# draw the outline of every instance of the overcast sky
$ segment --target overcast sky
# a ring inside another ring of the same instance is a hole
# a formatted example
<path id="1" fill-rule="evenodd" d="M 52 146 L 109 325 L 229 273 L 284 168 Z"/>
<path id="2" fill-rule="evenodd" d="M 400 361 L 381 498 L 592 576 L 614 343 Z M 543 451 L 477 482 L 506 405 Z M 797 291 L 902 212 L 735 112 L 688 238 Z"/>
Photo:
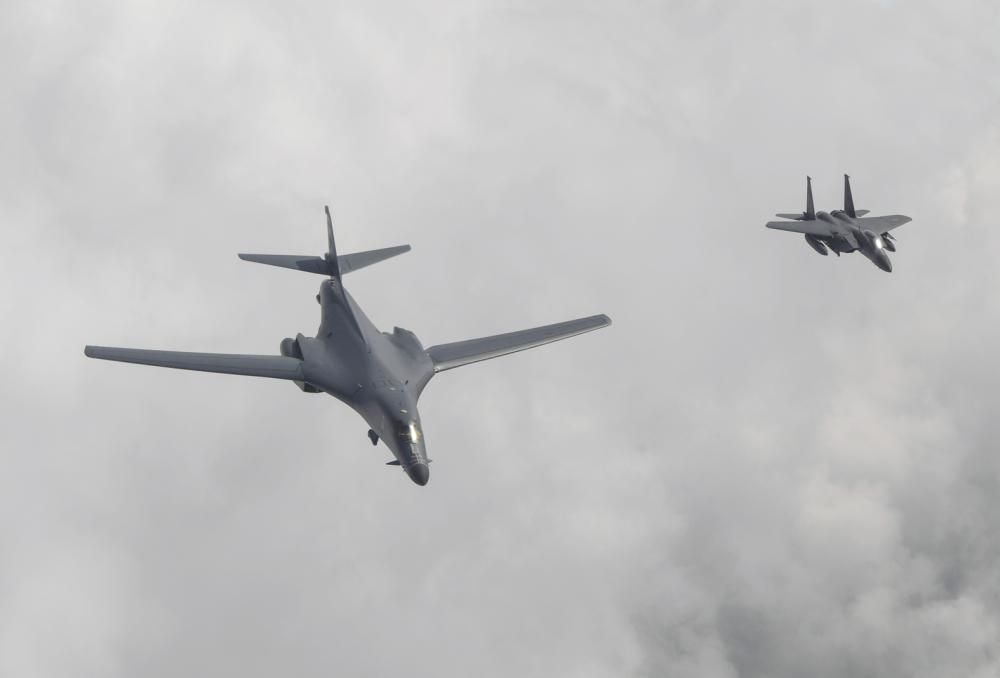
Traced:
<path id="1" fill-rule="evenodd" d="M 1000 328 L 1000 8 L 991 0 L 795 2 L 86 2 L 7 0 L 0 5 L 0 182 L 2 355 L 0 463 L 0 676 L 66 676 L 552 676 L 791 677 L 1000 675 L 1000 368 L 996 359 Z M 281 382 L 87 361 L 83 344 L 272 354 L 283 337 L 316 330 L 318 277 L 240 262 L 235 252 L 323 253 L 323 203 L 332 204 L 341 251 L 412 243 L 413 252 L 347 278 L 352 293 L 380 328 L 409 327 L 428 345 L 608 312 L 611 329 L 437 376 L 420 403 L 434 473 L 427 488 L 415 486 L 365 436 L 367 425 L 344 405 Z M 852 174 L 858 208 L 908 215 L 890 276 L 859 255 L 819 258 L 799 236 L 763 229 L 773 212 L 801 211 L 808 172 L 821 210 L 840 207 L 842 172 Z"/>

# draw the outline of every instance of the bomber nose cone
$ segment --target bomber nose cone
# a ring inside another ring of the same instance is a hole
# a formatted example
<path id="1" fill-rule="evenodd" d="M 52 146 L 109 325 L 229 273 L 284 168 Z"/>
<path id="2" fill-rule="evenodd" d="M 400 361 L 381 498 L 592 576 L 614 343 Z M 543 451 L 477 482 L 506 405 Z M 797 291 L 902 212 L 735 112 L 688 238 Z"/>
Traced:
<path id="1" fill-rule="evenodd" d="M 406 471 L 412 481 L 418 485 L 422 486 L 426 485 L 429 479 L 429 467 L 423 463 L 419 463 L 407 468 Z"/>

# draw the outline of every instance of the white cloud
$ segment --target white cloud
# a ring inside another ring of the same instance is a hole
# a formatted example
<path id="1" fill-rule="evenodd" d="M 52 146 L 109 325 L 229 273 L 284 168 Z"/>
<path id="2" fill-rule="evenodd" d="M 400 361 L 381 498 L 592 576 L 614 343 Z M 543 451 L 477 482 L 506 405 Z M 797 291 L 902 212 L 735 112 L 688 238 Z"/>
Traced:
<path id="1" fill-rule="evenodd" d="M 972 0 L 939 8 L 933 3 L 475 3 L 246 6 L 242 3 L 116 4 L 9 3 L 0 10 L 0 200 L 8 258 L 0 278 L 0 310 L 4 312 L 0 500 L 0 673 L 24 676 L 84 675 L 660 675 L 693 676 L 992 675 L 997 672 L 1000 470 L 995 449 L 998 232 L 991 217 L 999 185 L 997 10 Z M 421 401 L 435 476 L 423 491 L 408 483 L 365 438 L 365 425 L 338 403 L 279 384 L 85 361 L 84 343 L 262 352 L 317 323 L 314 279 L 239 263 L 235 251 L 319 252 L 325 201 L 332 202 L 344 250 L 412 242 L 412 254 L 350 278 L 351 289 L 380 327 L 406 326 L 428 344 L 606 311 L 614 327 L 567 343 L 441 375 Z M 860 207 L 910 214 L 889 277 L 858 256 L 820 259 L 798 238 L 760 228 L 772 212 L 801 209 L 804 173 L 814 175 L 818 207 L 837 206 L 842 172 L 852 173 Z"/>

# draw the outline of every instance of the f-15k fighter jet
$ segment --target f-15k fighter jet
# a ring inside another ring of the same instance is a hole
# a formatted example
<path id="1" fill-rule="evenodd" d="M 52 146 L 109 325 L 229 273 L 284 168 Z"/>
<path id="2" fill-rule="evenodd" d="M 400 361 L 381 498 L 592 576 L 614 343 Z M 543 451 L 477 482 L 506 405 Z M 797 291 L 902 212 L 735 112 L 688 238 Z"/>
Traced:
<path id="1" fill-rule="evenodd" d="M 416 403 L 431 377 L 442 371 L 524 350 L 607 326 L 611 320 L 603 314 L 510 333 L 437 345 L 426 349 L 412 332 L 396 327 L 392 333 L 378 331 L 341 283 L 343 275 L 411 250 L 408 245 L 341 255 L 337 255 L 330 213 L 326 207 L 329 250 L 323 257 L 308 256 L 240 254 L 240 259 L 328 276 L 316 297 L 321 307 L 321 321 L 316 337 L 284 338 L 280 344 L 280 355 L 250 355 L 183 352 L 88 346 L 84 349 L 88 357 L 164 367 L 291 380 L 305 393 L 326 392 L 350 406 L 364 418 L 370 427 L 368 434 L 373 446 L 382 440 L 396 458 L 388 464 L 400 466 L 417 485 L 425 485 L 429 478 L 428 456 Z"/>
<path id="2" fill-rule="evenodd" d="M 773 221 L 766 224 L 768 228 L 802 233 L 809 245 L 821 255 L 827 256 L 827 248 L 837 254 L 859 251 L 881 269 L 887 272 L 892 272 L 892 265 L 886 251 L 896 252 L 896 247 L 890 231 L 912 220 L 909 216 L 893 215 L 874 217 L 865 217 L 869 210 L 855 210 L 849 176 L 844 174 L 844 209 L 827 212 L 815 212 L 811 184 L 811 178 L 807 176 L 807 200 L 806 211 L 800 214 L 790 214 L 780 213 L 775 216 L 794 221 Z"/>

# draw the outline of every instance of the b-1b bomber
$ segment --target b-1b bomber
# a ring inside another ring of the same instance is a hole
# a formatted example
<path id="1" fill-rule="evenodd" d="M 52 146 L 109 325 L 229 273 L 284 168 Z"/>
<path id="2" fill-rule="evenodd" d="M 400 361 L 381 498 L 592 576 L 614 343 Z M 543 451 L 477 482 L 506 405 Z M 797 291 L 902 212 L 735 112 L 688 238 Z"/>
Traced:
<path id="1" fill-rule="evenodd" d="M 239 254 L 243 260 L 328 276 L 316 297 L 321 309 L 321 322 L 315 337 L 284 338 L 280 343 L 280 355 L 254 355 L 185 352 L 87 346 L 84 354 L 94 358 L 190 370 L 292 380 L 303 392 L 329 394 L 351 407 L 365 419 L 369 427 L 368 436 L 374 446 L 383 441 L 395 458 L 387 464 L 401 467 L 413 482 L 423 487 L 429 480 L 429 461 L 416 402 L 431 378 L 439 372 L 532 348 L 610 325 L 607 315 L 597 315 L 509 333 L 436 345 L 425 349 L 412 331 L 396 327 L 392 333 L 379 332 L 342 284 L 343 275 L 409 251 L 409 245 L 337 255 L 330 212 L 326 207 L 328 251 L 323 257 L 290 255 Z"/>
<path id="2" fill-rule="evenodd" d="M 829 250 L 837 254 L 859 251 L 879 268 L 887 272 L 892 272 L 892 265 L 887 252 L 896 252 L 895 240 L 890 231 L 911 221 L 910 217 L 903 215 L 892 215 L 866 218 L 869 210 L 855 210 L 849 176 L 844 174 L 844 209 L 829 212 L 815 211 L 810 177 L 807 177 L 807 197 L 806 210 L 800 214 L 779 213 L 775 215 L 792 221 L 773 221 L 766 224 L 768 228 L 802 233 L 810 246 L 821 255 L 827 256 Z"/>

